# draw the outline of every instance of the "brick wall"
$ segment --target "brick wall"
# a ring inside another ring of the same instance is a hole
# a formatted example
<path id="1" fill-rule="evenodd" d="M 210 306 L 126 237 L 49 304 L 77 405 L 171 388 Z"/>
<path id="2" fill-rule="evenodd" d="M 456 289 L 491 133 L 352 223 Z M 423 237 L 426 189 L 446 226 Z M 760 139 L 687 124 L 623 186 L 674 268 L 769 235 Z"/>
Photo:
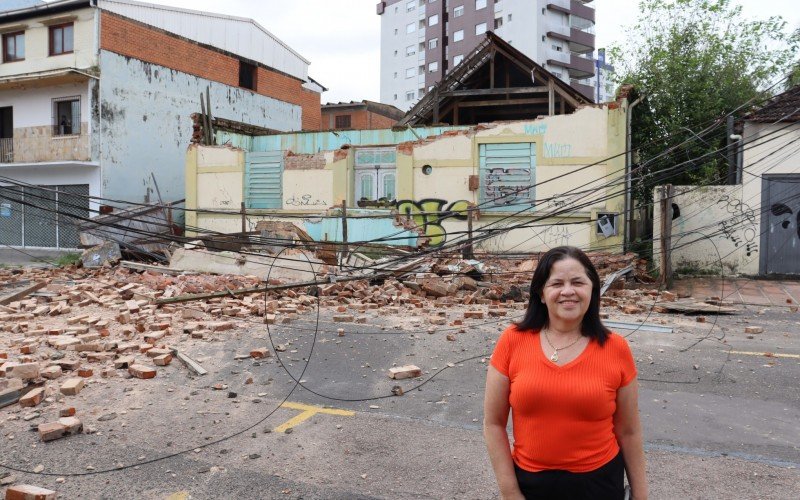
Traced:
<path id="1" fill-rule="evenodd" d="M 349 110 L 345 111 L 327 110 L 322 112 L 321 127 L 319 130 L 329 130 L 335 128 L 335 117 L 338 116 L 350 115 L 351 119 L 351 125 L 349 129 L 359 130 L 380 129 L 387 129 L 392 127 L 397 122 L 394 119 L 363 109 L 361 110 Z"/>
<path id="2" fill-rule="evenodd" d="M 101 49 L 166 67 L 238 88 L 239 62 L 236 57 L 207 48 L 195 43 L 105 11 L 102 11 L 100 44 Z M 302 81 L 278 72 L 258 67 L 256 93 L 300 106 L 302 110 L 302 126 L 304 130 L 319 130 L 321 119 L 320 94 L 302 88 Z"/>

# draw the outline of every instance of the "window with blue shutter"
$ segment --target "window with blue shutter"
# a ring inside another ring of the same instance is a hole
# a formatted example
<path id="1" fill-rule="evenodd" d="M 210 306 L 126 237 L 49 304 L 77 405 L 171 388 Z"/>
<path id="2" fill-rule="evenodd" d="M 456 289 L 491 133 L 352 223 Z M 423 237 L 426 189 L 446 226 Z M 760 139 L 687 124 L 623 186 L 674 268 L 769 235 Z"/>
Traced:
<path id="1" fill-rule="evenodd" d="M 247 153 L 245 169 L 245 203 L 247 208 L 258 209 L 282 209 L 282 189 L 283 151 L 274 151 L 272 152 L 259 153 L 251 152 Z"/>
<path id="2" fill-rule="evenodd" d="M 517 211 L 524 209 L 535 201 L 535 143 L 508 143 L 506 144 L 481 144 L 479 148 L 480 158 L 479 170 L 480 180 L 479 201 L 482 210 L 494 210 Z"/>

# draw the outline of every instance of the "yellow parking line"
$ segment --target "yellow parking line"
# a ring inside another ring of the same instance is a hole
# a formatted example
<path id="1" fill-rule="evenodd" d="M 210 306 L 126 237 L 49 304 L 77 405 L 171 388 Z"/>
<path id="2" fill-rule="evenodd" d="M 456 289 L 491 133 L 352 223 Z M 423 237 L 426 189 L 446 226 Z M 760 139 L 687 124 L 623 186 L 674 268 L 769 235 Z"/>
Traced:
<path id="1" fill-rule="evenodd" d="M 771 352 L 761 352 L 739 351 L 730 351 L 730 354 L 746 355 L 755 356 L 772 357 L 781 358 L 800 359 L 800 354 L 773 353 Z"/>
<path id="2" fill-rule="evenodd" d="M 302 411 L 301 413 L 293 417 L 284 423 L 274 429 L 274 432 L 284 432 L 288 429 L 296 426 L 315 415 L 319 413 L 341 416 L 353 416 L 355 413 L 351 411 L 328 408 L 291 402 L 284 402 L 280 407 Z"/>

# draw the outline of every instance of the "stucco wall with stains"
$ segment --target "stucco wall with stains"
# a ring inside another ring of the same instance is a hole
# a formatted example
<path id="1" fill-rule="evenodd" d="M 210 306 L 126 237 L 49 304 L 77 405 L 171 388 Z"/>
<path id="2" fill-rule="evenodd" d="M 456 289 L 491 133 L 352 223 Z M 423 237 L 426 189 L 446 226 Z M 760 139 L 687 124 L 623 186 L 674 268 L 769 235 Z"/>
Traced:
<path id="1" fill-rule="evenodd" d="M 256 94 L 248 90 L 232 87 L 103 50 L 100 56 L 102 72 L 100 90 L 101 141 L 99 147 L 103 175 L 103 194 L 108 198 L 140 202 L 147 197 L 152 201 L 158 201 L 151 174 L 155 175 L 164 202 L 185 198 L 184 188 L 186 153 L 192 134 L 191 113 L 200 112 L 200 94 L 210 87 L 211 109 L 214 116 L 272 129 L 291 131 L 301 129 L 301 110 L 299 106 Z"/>

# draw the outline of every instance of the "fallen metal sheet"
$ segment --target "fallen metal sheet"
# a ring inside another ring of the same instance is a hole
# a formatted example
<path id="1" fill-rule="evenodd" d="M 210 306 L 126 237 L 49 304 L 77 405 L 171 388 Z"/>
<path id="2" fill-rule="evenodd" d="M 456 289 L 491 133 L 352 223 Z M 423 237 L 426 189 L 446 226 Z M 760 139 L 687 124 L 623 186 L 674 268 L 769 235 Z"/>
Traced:
<path id="1" fill-rule="evenodd" d="M 633 271 L 634 267 L 633 265 L 630 265 L 625 268 L 619 270 L 606 277 L 606 278 L 601 288 L 600 295 L 603 296 L 609 287 L 613 284 L 615 280 L 624 275 Z"/>
<path id="2" fill-rule="evenodd" d="M 654 305 L 662 308 L 671 312 L 690 313 L 723 314 L 735 314 L 739 312 L 737 309 L 726 307 L 707 304 L 702 302 L 686 301 L 678 301 L 674 302 L 656 302 Z"/>
<path id="3" fill-rule="evenodd" d="M 610 328 L 617 328 L 631 330 L 648 331 L 658 333 L 673 333 L 673 328 L 660 325 L 650 324 L 646 323 L 630 322 L 606 321 L 604 319 L 603 324 Z"/>

